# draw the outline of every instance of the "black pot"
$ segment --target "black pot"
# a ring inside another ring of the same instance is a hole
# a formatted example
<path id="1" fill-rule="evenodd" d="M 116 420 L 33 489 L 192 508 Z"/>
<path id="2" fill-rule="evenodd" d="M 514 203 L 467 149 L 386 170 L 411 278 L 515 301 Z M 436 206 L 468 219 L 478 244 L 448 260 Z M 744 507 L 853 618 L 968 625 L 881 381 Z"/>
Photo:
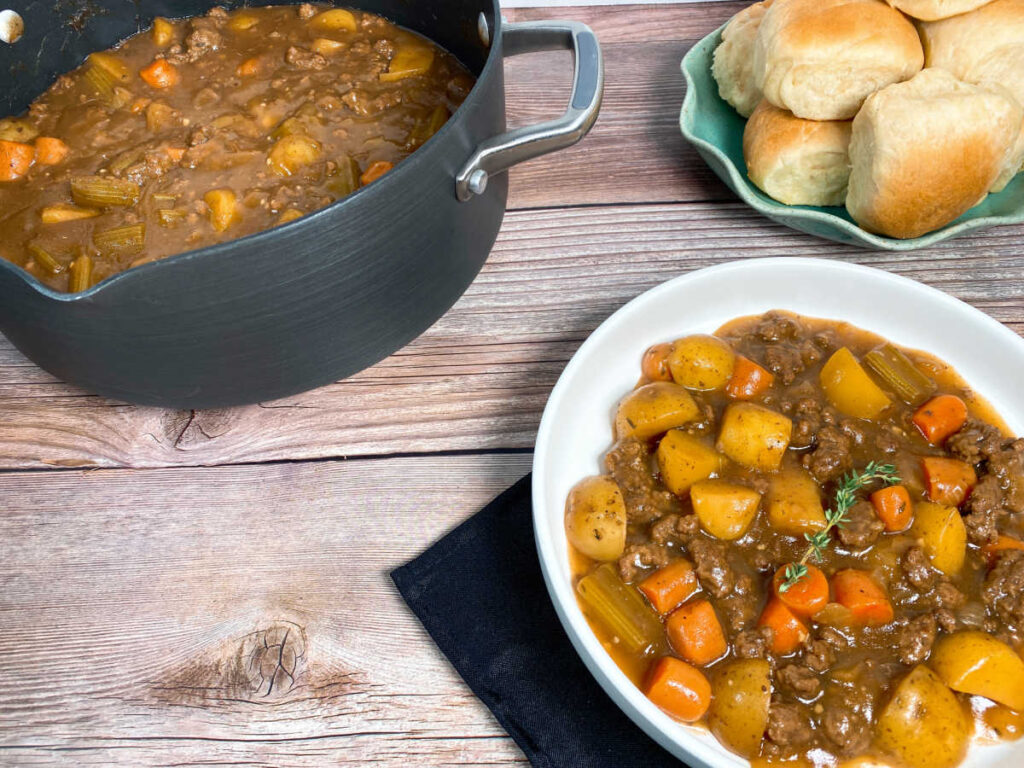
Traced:
<path id="1" fill-rule="evenodd" d="M 496 0 L 359 0 L 352 4 L 422 33 L 454 53 L 479 79 L 461 108 L 430 141 L 377 182 L 311 215 L 268 231 L 130 269 L 76 295 L 49 290 L 20 268 L 0 259 L 0 330 L 30 359 L 63 380 L 115 399 L 176 408 L 218 407 L 274 399 L 323 385 L 370 366 L 418 336 L 455 302 L 477 274 L 492 247 L 505 211 L 508 178 L 501 172 L 515 163 L 574 143 L 584 136 L 598 115 L 603 83 L 600 51 L 592 31 L 571 21 L 503 25 Z M 233 7 L 244 3 L 195 0 L 72 0 L 55 4 L 17 0 L 10 6 L 24 17 L 25 35 L 13 45 L 0 44 L 0 72 L 10 73 L 0 95 L 0 115 L 20 113 L 61 74 L 79 65 L 88 53 L 107 48 L 150 24 L 155 16 L 178 17 L 201 14 L 218 4 Z M 576 74 L 569 111 L 560 120 L 506 133 L 502 56 L 562 46 L 576 49 Z"/>

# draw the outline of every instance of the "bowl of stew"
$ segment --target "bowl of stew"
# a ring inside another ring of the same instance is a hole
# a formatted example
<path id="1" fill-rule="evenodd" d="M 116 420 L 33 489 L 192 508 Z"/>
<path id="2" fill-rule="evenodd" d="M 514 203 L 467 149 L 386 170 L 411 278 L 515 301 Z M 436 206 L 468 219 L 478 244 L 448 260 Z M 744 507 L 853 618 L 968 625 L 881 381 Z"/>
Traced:
<path id="1" fill-rule="evenodd" d="M 29 358 L 64 380 L 117 399 L 180 408 L 224 406 L 276 398 L 340 379 L 381 359 L 419 334 L 454 303 L 483 265 L 504 217 L 508 167 L 582 139 L 598 115 L 603 80 L 600 52 L 593 32 L 576 22 L 503 23 L 495 0 L 449 0 L 433 3 L 363 0 L 354 7 L 300 2 L 254 7 L 238 2 L 140 0 L 128 14 L 117 1 L 91 0 L 54 5 L 31 4 L 23 10 L 25 34 L 13 45 L 0 45 L 0 71 L 7 75 L 0 99 L 0 330 Z M 506 132 L 502 56 L 552 48 L 574 49 L 576 74 L 567 114 L 547 123 Z"/>
<path id="2" fill-rule="evenodd" d="M 554 387 L 539 428 L 533 471 L 534 527 L 545 581 L 563 626 L 590 671 L 624 712 L 661 745 L 691 765 L 707 767 L 792 763 L 937 768 L 1020 765 L 1024 757 L 1024 660 L 1024 440 L 1024 414 L 1015 383 L 1024 367 L 1024 340 L 985 314 L 933 288 L 878 270 L 824 259 L 767 258 L 720 265 L 681 276 L 638 297 L 606 320 L 579 349 Z"/>

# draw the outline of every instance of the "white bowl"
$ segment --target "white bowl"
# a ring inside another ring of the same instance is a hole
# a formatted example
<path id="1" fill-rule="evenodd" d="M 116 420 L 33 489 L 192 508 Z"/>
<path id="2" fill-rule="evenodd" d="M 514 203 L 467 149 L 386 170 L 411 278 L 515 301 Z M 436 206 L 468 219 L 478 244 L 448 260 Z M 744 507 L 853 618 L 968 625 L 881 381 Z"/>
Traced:
<path id="1" fill-rule="evenodd" d="M 1024 429 L 1024 407 L 1019 388 L 1024 366 L 1024 339 L 980 311 L 933 288 L 879 270 L 840 262 L 805 258 L 764 258 L 720 265 L 686 274 L 644 293 L 613 314 L 584 343 L 566 367 L 549 397 L 540 425 L 533 466 L 533 518 L 540 560 L 547 587 L 566 632 L 588 668 L 616 704 L 653 739 L 695 768 L 746 767 L 748 762 L 726 750 L 703 728 L 678 724 L 653 705 L 618 668 L 593 634 L 580 610 L 572 587 L 563 517 L 566 494 L 579 479 L 603 471 L 602 458 L 611 443 L 612 414 L 617 401 L 636 384 L 642 351 L 651 344 L 698 332 L 712 332 L 730 319 L 778 308 L 809 316 L 844 320 L 907 347 L 927 351 L 950 363 L 980 395 L 987 399 L 1017 435 Z M 1019 768 L 1024 762 L 1023 740 L 990 745 L 974 744 L 962 768 Z"/>

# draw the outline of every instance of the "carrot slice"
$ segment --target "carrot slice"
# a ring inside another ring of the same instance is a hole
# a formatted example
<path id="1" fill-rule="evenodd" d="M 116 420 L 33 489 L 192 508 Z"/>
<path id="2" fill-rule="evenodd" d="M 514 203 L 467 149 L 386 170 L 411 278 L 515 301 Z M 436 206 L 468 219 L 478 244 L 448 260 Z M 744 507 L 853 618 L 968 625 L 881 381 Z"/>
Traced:
<path id="1" fill-rule="evenodd" d="M 361 185 L 365 186 L 378 179 L 393 168 L 393 163 L 385 161 L 376 161 L 370 165 L 360 178 Z"/>
<path id="2" fill-rule="evenodd" d="M 808 635 L 808 629 L 789 607 L 776 597 L 772 597 L 768 601 L 758 621 L 758 627 L 767 626 L 773 630 L 771 650 L 777 655 L 787 655 L 796 651 Z"/>
<path id="3" fill-rule="evenodd" d="M 261 67 L 261 63 L 259 57 L 252 57 L 239 64 L 236 70 L 237 77 L 251 77 L 257 75 Z"/>
<path id="4" fill-rule="evenodd" d="M 650 381 L 672 381 L 672 376 L 668 366 L 668 358 L 671 353 L 673 344 L 669 343 L 660 343 L 649 347 L 644 354 L 641 367 L 643 376 Z"/>
<path id="5" fill-rule="evenodd" d="M 695 594 L 700 588 L 692 564 L 686 560 L 677 560 L 657 570 L 637 585 L 658 612 L 664 614 L 673 610 Z"/>
<path id="6" fill-rule="evenodd" d="M 711 687 L 709 681 L 700 670 L 684 661 L 667 655 L 656 662 L 647 679 L 644 689 L 645 695 L 655 704 L 669 715 L 685 722 L 693 722 L 699 720 L 708 710 L 711 698 Z"/>
<path id="7" fill-rule="evenodd" d="M 27 173 L 33 162 L 36 150 L 32 145 L 20 142 L 0 140 L 0 181 L 13 181 L 22 177 Z"/>
<path id="8" fill-rule="evenodd" d="M 141 70 L 139 74 L 144 81 L 153 88 L 164 89 L 171 87 L 177 84 L 180 79 L 180 75 L 176 67 L 165 59 L 156 59 L 149 65 Z"/>
<path id="9" fill-rule="evenodd" d="M 909 526 L 913 516 L 913 506 L 909 493 L 903 485 L 895 485 L 877 490 L 870 495 L 870 500 L 879 518 L 885 525 L 885 529 L 890 532 L 905 531 Z"/>
<path id="10" fill-rule="evenodd" d="M 743 356 L 737 356 L 732 377 L 725 387 L 725 393 L 730 397 L 737 400 L 749 400 L 756 397 L 771 387 L 775 377 L 768 371 L 756 363 Z"/>
<path id="11" fill-rule="evenodd" d="M 685 604 L 670 614 L 666 621 L 666 631 L 673 649 L 693 664 L 704 666 L 720 658 L 726 653 L 728 646 L 722 627 L 710 602 L 702 598 Z"/>
<path id="12" fill-rule="evenodd" d="M 809 618 L 826 606 L 829 600 L 829 583 L 824 573 L 818 568 L 812 565 L 807 565 L 807 574 L 783 592 L 780 587 L 786 579 L 786 565 L 778 569 L 773 580 L 773 590 L 778 600 L 791 610 L 794 615 L 801 618 Z"/>
<path id="13" fill-rule="evenodd" d="M 952 506 L 960 506 L 977 482 L 977 477 L 974 469 L 971 465 L 959 460 L 945 457 L 928 457 L 921 458 L 921 463 L 929 499 L 934 502 Z"/>
<path id="14" fill-rule="evenodd" d="M 35 159 L 38 164 L 43 165 L 55 165 L 63 161 L 69 152 L 69 148 L 62 140 L 52 137 L 45 137 L 41 136 L 35 139 Z"/>
<path id="15" fill-rule="evenodd" d="M 1000 533 L 996 542 L 991 544 L 987 544 L 982 547 L 982 551 L 990 565 L 993 564 L 1000 553 L 1007 550 L 1024 550 L 1024 542 L 1012 537 Z"/>
<path id="16" fill-rule="evenodd" d="M 925 438 L 933 445 L 940 445 L 951 435 L 959 431 L 966 421 L 968 416 L 968 409 L 963 400 L 955 395 L 944 394 L 933 397 L 918 408 L 912 419 Z"/>
<path id="17" fill-rule="evenodd" d="M 832 578 L 832 588 L 836 601 L 850 610 L 852 617 L 862 625 L 877 626 L 891 622 L 895 616 L 886 591 L 873 578 L 868 571 L 853 569 L 845 569 L 835 573 Z"/>

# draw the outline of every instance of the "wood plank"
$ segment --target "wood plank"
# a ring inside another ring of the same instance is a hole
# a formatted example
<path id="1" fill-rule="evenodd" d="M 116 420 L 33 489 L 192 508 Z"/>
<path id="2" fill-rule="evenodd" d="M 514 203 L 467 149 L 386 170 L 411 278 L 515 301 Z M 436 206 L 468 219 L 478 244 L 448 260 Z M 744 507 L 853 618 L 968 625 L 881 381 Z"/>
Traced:
<path id="1" fill-rule="evenodd" d="M 1018 246 L 1024 227 L 1002 227 L 927 250 L 908 254 L 877 253 L 841 246 L 801 234 L 763 219 L 739 203 L 624 206 L 511 212 L 488 264 L 461 300 L 429 332 L 394 356 L 350 379 L 278 402 L 214 412 L 178 413 L 108 402 L 59 383 L 24 360 L 6 341 L 0 342 L 0 467 L 199 465 L 433 451 L 530 448 L 547 394 L 572 352 L 605 317 L 637 294 L 679 274 L 732 259 L 782 255 L 839 258 L 890 270 L 944 290 L 984 310 L 1020 333 L 1024 331 L 1024 258 Z"/>
<path id="2" fill-rule="evenodd" d="M 143 766 L 193 764 L 392 766 L 527 765 L 525 758 L 448 664 L 402 602 L 387 575 L 528 471 L 529 456 L 489 456 L 346 461 L 205 469 L 0 474 L 0 582 L 1 586 L 0 763 L 7 765 L 55 764 Z"/>

